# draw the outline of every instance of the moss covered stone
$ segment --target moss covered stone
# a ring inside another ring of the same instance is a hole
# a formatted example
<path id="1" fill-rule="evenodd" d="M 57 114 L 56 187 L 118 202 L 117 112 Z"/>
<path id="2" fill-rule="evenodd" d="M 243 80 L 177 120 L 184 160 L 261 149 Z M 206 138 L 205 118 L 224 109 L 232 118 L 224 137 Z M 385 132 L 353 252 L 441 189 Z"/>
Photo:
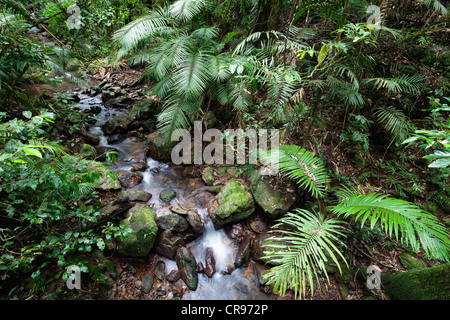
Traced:
<path id="1" fill-rule="evenodd" d="M 238 222 L 248 217 L 254 212 L 255 208 L 253 197 L 248 188 L 244 185 L 242 181 L 238 179 L 231 179 L 222 189 L 217 196 L 212 199 L 211 200 L 208 205 L 208 211 L 215 226 L 220 227 L 226 224 Z"/>
<path id="2" fill-rule="evenodd" d="M 382 277 L 382 279 L 386 293 L 391 299 L 396 300 L 450 300 L 450 263 L 446 263 L 435 267 L 423 269 L 415 269 L 407 272 L 401 273 L 388 277 Z"/>
<path id="3" fill-rule="evenodd" d="M 256 202 L 264 211 L 268 215 L 273 218 L 277 217 L 280 214 L 287 212 L 294 203 L 296 199 L 295 197 L 294 190 L 290 190 L 287 185 L 274 185 L 267 180 L 267 176 L 260 175 L 256 170 L 250 173 L 250 188 L 253 196 Z"/>
<path id="4" fill-rule="evenodd" d="M 131 257 L 145 257 L 149 253 L 153 246 L 158 228 L 155 219 L 155 213 L 152 208 L 142 203 L 138 203 L 128 211 L 127 216 L 128 217 L 121 222 L 122 227 L 129 227 L 130 231 L 127 235 L 119 238 L 118 241 L 118 251 L 120 255 Z"/>

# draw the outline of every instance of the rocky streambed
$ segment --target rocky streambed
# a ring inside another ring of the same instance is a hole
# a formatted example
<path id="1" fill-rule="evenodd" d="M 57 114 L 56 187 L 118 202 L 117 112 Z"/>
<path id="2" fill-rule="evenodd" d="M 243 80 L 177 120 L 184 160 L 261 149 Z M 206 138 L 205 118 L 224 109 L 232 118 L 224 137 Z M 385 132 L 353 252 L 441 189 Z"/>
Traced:
<path id="1" fill-rule="evenodd" d="M 118 179 L 113 179 L 107 175 L 107 170 L 98 188 L 111 199 L 102 208 L 103 216 L 121 218 L 120 225 L 130 227 L 126 236 L 116 237 L 106 244 L 105 252 L 97 253 L 97 281 L 106 288 L 108 299 L 233 299 L 237 300 L 264 299 L 279 299 L 266 284 L 261 275 L 268 269 L 263 258 L 262 244 L 268 237 L 267 230 L 276 217 L 285 212 L 297 201 L 292 186 L 275 184 L 256 171 L 243 172 L 234 166 L 213 166 L 175 165 L 169 162 L 170 149 L 162 140 L 155 128 L 155 118 L 160 104 L 150 97 L 140 97 L 134 92 L 103 82 L 102 86 L 71 92 L 79 98 L 78 109 L 82 112 L 95 114 L 97 119 L 88 130 L 81 131 L 85 142 L 79 151 L 83 156 L 92 160 L 93 165 L 100 165 L 110 155 L 117 151 L 117 161 L 109 166 L 110 170 Z M 283 298 L 294 297 L 290 293 Z"/>

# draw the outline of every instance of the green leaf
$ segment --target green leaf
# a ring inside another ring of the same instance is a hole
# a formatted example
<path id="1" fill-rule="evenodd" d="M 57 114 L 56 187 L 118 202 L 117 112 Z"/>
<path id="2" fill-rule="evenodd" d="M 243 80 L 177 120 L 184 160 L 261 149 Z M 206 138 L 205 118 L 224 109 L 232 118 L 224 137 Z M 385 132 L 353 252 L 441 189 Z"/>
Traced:
<path id="1" fill-rule="evenodd" d="M 450 238 L 448 232 L 444 226 L 440 224 L 435 216 L 424 211 L 412 203 L 402 200 L 393 198 L 375 193 L 366 195 L 355 194 L 344 199 L 336 206 L 332 207 L 332 211 L 347 218 L 351 216 L 360 221 L 362 226 L 368 220 L 372 229 L 378 222 L 382 228 L 389 236 L 401 241 L 410 246 L 416 251 L 421 247 L 428 255 L 435 259 L 446 261 L 450 261 Z"/>
<path id="2" fill-rule="evenodd" d="M 23 150 L 24 152 L 28 154 L 42 159 L 43 158 L 41 152 L 33 147 L 34 146 L 26 146 Z"/>

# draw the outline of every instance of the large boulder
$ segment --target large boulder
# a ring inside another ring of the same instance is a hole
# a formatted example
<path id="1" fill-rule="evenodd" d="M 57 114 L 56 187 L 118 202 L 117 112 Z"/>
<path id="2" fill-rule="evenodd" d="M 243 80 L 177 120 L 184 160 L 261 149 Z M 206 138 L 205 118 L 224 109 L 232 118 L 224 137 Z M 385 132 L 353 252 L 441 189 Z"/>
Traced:
<path id="1" fill-rule="evenodd" d="M 253 196 L 256 202 L 263 210 L 266 214 L 273 218 L 275 218 L 281 214 L 287 212 L 296 200 L 294 189 L 282 182 L 272 183 L 268 180 L 270 176 L 262 175 L 255 169 L 250 175 L 250 188 Z"/>
<path id="2" fill-rule="evenodd" d="M 393 300 L 450 300 L 450 263 L 446 263 L 438 266 L 422 269 L 414 269 L 407 272 L 399 273 L 394 275 L 382 274 L 382 281 L 386 294 Z"/>
<path id="3" fill-rule="evenodd" d="M 197 264 L 195 257 L 190 250 L 185 247 L 179 247 L 176 253 L 176 258 L 175 256 L 177 267 L 181 274 L 181 277 L 188 287 L 189 289 L 194 291 L 197 289 L 198 281 L 198 275 L 196 270 Z"/>
<path id="4" fill-rule="evenodd" d="M 155 212 L 152 208 L 142 203 L 138 203 L 128 211 L 127 216 L 120 224 L 124 227 L 129 227 L 130 231 L 126 236 L 121 236 L 115 239 L 118 241 L 118 253 L 123 256 L 132 257 L 146 257 L 154 245 L 156 235 L 158 228 L 155 219 Z"/>
<path id="5" fill-rule="evenodd" d="M 254 200 L 248 188 L 244 185 L 242 181 L 238 179 L 231 179 L 221 190 L 218 195 L 211 199 L 208 205 L 208 212 L 216 228 L 219 228 L 227 224 L 238 222 L 247 218 L 254 212 L 255 208 Z"/>

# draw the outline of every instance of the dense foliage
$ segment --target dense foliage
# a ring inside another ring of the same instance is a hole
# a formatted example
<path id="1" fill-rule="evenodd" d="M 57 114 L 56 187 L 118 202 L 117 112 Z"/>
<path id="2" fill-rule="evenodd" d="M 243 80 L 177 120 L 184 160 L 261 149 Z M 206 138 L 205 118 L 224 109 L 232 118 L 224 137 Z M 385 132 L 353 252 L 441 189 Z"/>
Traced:
<path id="1" fill-rule="evenodd" d="M 242 128 L 277 128 L 282 132 L 282 148 L 266 156 L 279 158 L 282 178 L 297 183 L 298 189 L 313 196 L 313 201 L 281 218 L 272 228 L 273 237 L 266 243 L 266 257 L 274 267 L 266 276 L 282 294 L 290 287 L 300 294 L 321 275 L 327 277 L 326 264 L 345 265 L 347 247 L 354 235 L 346 224 L 379 230 L 393 242 L 428 259 L 441 262 L 450 261 L 448 228 L 442 220 L 449 212 L 450 135 L 449 96 L 450 55 L 448 49 L 449 14 L 444 2 L 436 0 L 389 1 L 247 0 L 108 1 L 34 0 L 22 1 L 0 0 L 0 279 L 30 271 L 38 289 L 44 284 L 41 268 L 53 263 L 61 271 L 69 264 L 67 260 L 73 252 L 90 252 L 94 246 L 102 250 L 111 234 L 124 231 L 110 223 L 96 224 L 101 209 L 95 187 L 102 174 L 93 170 L 89 162 L 70 153 L 54 135 L 68 127 L 64 123 L 71 111 L 60 101 L 34 96 L 25 88 L 29 83 L 60 83 L 68 71 L 77 78 L 109 68 L 143 68 L 147 89 L 161 104 L 161 111 L 157 116 L 157 128 L 168 140 L 176 128 L 190 129 L 195 120 L 204 120 L 208 111 L 229 110 L 233 113 L 231 125 Z M 67 28 L 74 11 L 68 9 L 76 4 L 80 10 L 76 28 Z M 370 4 L 379 5 L 381 20 L 373 20 Z M 38 37 L 40 31 L 46 33 L 44 41 Z"/>

